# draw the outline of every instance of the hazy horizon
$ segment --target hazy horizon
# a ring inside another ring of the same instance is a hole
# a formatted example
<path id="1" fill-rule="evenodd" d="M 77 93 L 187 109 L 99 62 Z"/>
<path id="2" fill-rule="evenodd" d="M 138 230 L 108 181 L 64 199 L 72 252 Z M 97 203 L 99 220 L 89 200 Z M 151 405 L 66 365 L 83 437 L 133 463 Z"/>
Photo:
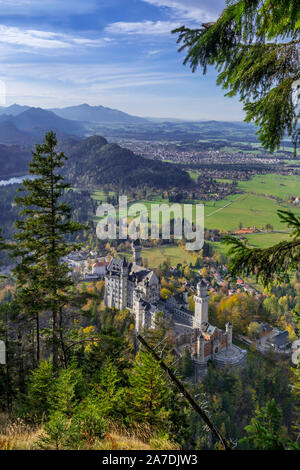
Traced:
<path id="1" fill-rule="evenodd" d="M 239 120 L 233 120 L 225 119 L 227 120 L 213 119 L 208 119 L 203 117 L 198 119 L 174 118 L 169 116 L 159 117 L 155 116 L 139 115 L 133 115 L 121 109 L 113 108 L 109 106 L 104 106 L 101 104 L 92 105 L 88 103 L 79 103 L 70 105 L 54 107 L 45 107 L 36 105 L 32 106 L 27 103 L 19 104 L 21 103 L 13 103 L 11 104 L 0 105 L 0 108 L 9 108 L 13 106 L 27 107 L 46 110 L 48 111 L 52 111 L 55 109 L 62 109 L 74 107 L 78 107 L 86 105 L 92 107 L 102 107 L 110 109 L 123 112 L 132 116 L 140 117 L 153 122 L 158 121 L 164 121 L 188 122 L 192 123 L 195 122 L 216 121 L 234 123 L 240 123 L 245 122 L 241 119 Z"/>
<path id="2" fill-rule="evenodd" d="M 79 0 L 66 1 L 46 0 L 42 3 L 35 0 L 19 0 L 15 2 L 0 0 L 0 51 L 3 63 L 0 79 L 0 105 L 17 103 L 44 108 L 66 107 L 81 103 L 98 104 L 133 115 L 142 117 L 185 120 L 225 120 L 242 121 L 244 113 L 238 99 L 224 98 L 224 90 L 216 86 L 216 71 L 210 67 L 205 77 L 200 72 L 192 73 L 189 67 L 183 66 L 184 53 L 177 53 L 176 35 L 171 35 L 171 30 L 184 24 L 193 28 L 204 22 L 216 19 L 225 5 L 225 0 L 119 0 L 88 0 L 83 3 Z"/>

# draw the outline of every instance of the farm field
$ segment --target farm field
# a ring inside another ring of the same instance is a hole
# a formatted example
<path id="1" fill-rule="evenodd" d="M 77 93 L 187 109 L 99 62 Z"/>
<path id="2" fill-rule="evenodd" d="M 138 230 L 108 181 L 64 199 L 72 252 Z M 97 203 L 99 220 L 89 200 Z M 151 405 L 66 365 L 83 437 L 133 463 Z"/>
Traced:
<path id="1" fill-rule="evenodd" d="M 288 238 L 288 233 L 277 233 L 276 231 L 284 232 L 286 228 L 280 221 L 277 215 L 277 209 L 287 210 L 290 209 L 298 215 L 300 215 L 300 207 L 288 204 L 287 199 L 291 196 L 300 195 L 300 176 L 295 175 L 285 176 L 275 174 L 255 176 L 248 181 L 239 181 L 239 187 L 244 193 L 229 196 L 225 199 L 217 201 L 206 201 L 204 206 L 205 218 L 205 227 L 208 229 L 218 229 L 222 231 L 234 230 L 238 230 L 240 225 L 244 227 L 250 227 L 254 226 L 261 230 L 268 224 L 272 225 L 275 231 L 274 233 L 254 234 L 247 236 L 250 244 L 254 246 L 263 248 Z M 135 202 L 144 204 L 147 209 L 149 220 L 151 222 L 151 204 L 165 204 L 169 205 L 168 199 L 163 199 L 159 193 L 150 200 L 143 199 Z M 97 200 L 107 200 L 104 191 L 100 190 L 95 190 L 92 197 Z M 221 243 L 216 243 L 216 250 L 225 253 L 227 249 Z M 202 201 L 191 201 L 193 205 Z M 278 202 L 275 198 L 279 198 L 283 202 Z M 134 217 L 128 216 L 129 222 Z M 195 212 L 193 215 L 193 221 L 195 221 Z M 162 216 L 160 216 L 160 225 L 162 222 Z M 110 190 L 109 195 L 115 194 Z M 183 215 L 183 204 L 180 204 L 182 209 Z"/>
<path id="2" fill-rule="evenodd" d="M 258 194 L 263 194 L 267 196 L 272 196 L 277 197 L 283 200 L 287 200 L 291 196 L 300 196 L 300 175 L 291 175 L 287 176 L 274 174 L 270 174 L 268 175 L 258 175 L 252 178 L 248 181 L 243 181 L 239 182 L 239 188 L 246 192 L 250 192 Z"/>
<path id="3" fill-rule="evenodd" d="M 163 263 L 164 260 L 169 259 L 172 266 L 175 266 L 179 263 L 186 264 L 195 263 L 194 252 L 188 252 L 179 246 L 175 245 L 162 245 L 155 248 L 142 248 L 142 257 L 144 261 L 150 266 L 154 268 L 159 267 L 159 265 Z M 132 260 L 132 253 L 118 253 L 120 256 L 125 255 L 127 259 Z"/>
<path id="4" fill-rule="evenodd" d="M 248 235 L 245 236 L 248 240 L 250 246 L 257 248 L 266 248 L 283 241 L 291 239 L 290 238 L 290 234 L 289 232 L 285 232 L 277 233 L 279 232 L 276 232 L 272 233 L 260 233 Z"/>
<path id="5" fill-rule="evenodd" d="M 275 230 L 284 230 L 285 226 L 280 221 L 276 213 L 278 209 L 288 210 L 292 207 L 287 204 L 279 204 L 273 199 L 266 197 L 253 194 L 243 194 L 239 195 L 229 196 L 227 199 L 219 201 L 211 201 L 205 204 L 205 227 L 211 229 L 216 228 L 220 230 L 237 230 L 240 224 L 244 227 L 256 226 L 258 229 L 262 229 L 266 224 L 271 224 Z M 300 208 L 293 208 L 294 212 L 300 215 Z"/>
<path id="6" fill-rule="evenodd" d="M 168 258 L 169 258 L 171 265 L 175 267 L 178 263 L 187 264 L 195 261 L 193 256 L 193 252 L 187 252 L 182 248 L 176 245 L 168 246 L 163 246 L 163 245 L 156 248 L 142 249 L 142 255 L 143 259 L 148 261 L 149 266 L 155 267 L 159 267 L 162 262 Z"/>

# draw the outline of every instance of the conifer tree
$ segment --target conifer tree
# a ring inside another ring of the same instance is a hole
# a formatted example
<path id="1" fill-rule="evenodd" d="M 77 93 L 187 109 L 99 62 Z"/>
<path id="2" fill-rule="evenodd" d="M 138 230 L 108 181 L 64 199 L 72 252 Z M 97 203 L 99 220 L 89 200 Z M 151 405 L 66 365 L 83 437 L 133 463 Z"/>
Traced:
<path id="1" fill-rule="evenodd" d="M 29 411 L 34 415 L 41 418 L 46 416 L 48 414 L 50 406 L 49 401 L 49 396 L 51 393 L 52 388 L 54 384 L 54 377 L 52 363 L 45 361 L 41 361 L 38 367 L 34 370 L 33 370 L 28 382 L 27 394 L 25 407 Z"/>
<path id="2" fill-rule="evenodd" d="M 281 413 L 276 406 L 274 398 L 266 404 L 266 406 L 261 408 L 261 410 L 257 410 L 255 418 L 252 418 L 251 423 L 245 428 L 248 436 L 241 440 L 241 443 L 247 443 L 257 450 L 284 450 L 285 444 L 283 437 L 283 434 L 281 430 Z"/>
<path id="3" fill-rule="evenodd" d="M 165 379 L 164 374 L 160 366 L 150 354 L 141 350 L 136 357 L 132 372 L 129 377 L 132 413 L 134 421 L 147 423 L 152 427 L 159 426 L 160 430 L 167 425 L 168 412 L 166 408 L 170 391 Z"/>
<path id="4" fill-rule="evenodd" d="M 179 34 L 177 43 L 181 43 L 180 51 L 187 49 L 187 54 L 183 63 L 189 64 L 194 72 L 199 67 L 206 73 L 208 66 L 215 66 L 218 72 L 217 84 L 227 90 L 229 98 L 238 94 L 246 112 L 246 122 L 254 121 L 258 128 L 258 136 L 264 147 L 272 152 L 279 146 L 286 133 L 294 140 L 295 152 L 300 135 L 299 121 L 300 85 L 299 49 L 300 41 L 300 13 L 299 2 L 292 0 L 281 1 L 277 0 L 228 0 L 227 5 L 216 22 L 207 23 L 194 30 L 182 27 L 172 31 Z M 280 219 L 293 229 L 293 240 L 280 243 L 268 249 L 251 249 L 244 243 L 232 237 L 225 237 L 226 242 L 232 245 L 230 266 L 233 274 L 241 273 L 254 274 L 266 285 L 273 282 L 275 277 L 281 281 L 286 275 L 288 269 L 297 268 L 300 262 L 300 219 L 290 211 L 278 211 Z"/>
<path id="5" fill-rule="evenodd" d="M 300 77 L 299 58 L 300 11 L 299 3 L 295 0 L 228 0 L 225 8 L 216 22 L 206 23 L 197 29 L 190 29 L 183 26 L 172 32 L 179 34 L 177 43 L 182 43 L 179 51 L 188 50 L 183 64 L 189 64 L 193 72 L 200 67 L 205 75 L 208 66 L 214 65 L 218 72 L 217 84 L 228 90 L 227 97 L 238 95 L 246 113 L 246 122 L 254 122 L 258 127 L 258 136 L 264 147 L 272 151 L 279 147 L 285 133 L 292 137 L 295 145 L 300 136 L 300 131 L 297 125 L 299 117 L 299 82 Z"/>
<path id="6" fill-rule="evenodd" d="M 52 320 L 52 345 L 53 365 L 55 372 L 58 368 L 59 347 L 63 348 L 63 342 L 61 329 L 63 309 L 70 301 L 73 282 L 69 274 L 68 264 L 62 262 L 62 258 L 74 250 L 80 248 L 78 244 L 66 241 L 69 236 L 85 227 L 71 219 L 71 209 L 68 204 L 61 202 L 61 197 L 69 186 L 58 172 L 65 162 L 66 158 L 64 154 L 55 152 L 57 141 L 55 133 L 49 132 L 45 137 L 44 143 L 36 146 L 31 163 L 29 165 L 29 172 L 35 178 L 23 180 L 23 188 L 27 192 L 23 195 L 16 197 L 16 203 L 22 206 L 20 217 L 16 222 L 17 232 L 15 236 L 16 245 L 14 249 L 14 256 L 20 261 L 14 271 L 17 279 L 16 297 L 21 307 L 31 319 L 35 319 L 36 325 L 37 359 L 39 361 L 40 357 L 39 318 L 41 312 L 47 312 L 51 314 Z"/>
<path id="7" fill-rule="evenodd" d="M 228 90 L 227 96 L 232 97 L 238 95 L 246 113 L 245 122 L 254 122 L 258 129 L 258 137 L 264 147 L 272 152 L 280 147 L 281 142 L 286 134 L 291 137 L 294 144 L 294 152 L 297 157 L 297 145 L 300 139 L 299 117 L 300 87 L 299 47 L 300 43 L 300 13 L 299 2 L 292 0 L 228 0 L 224 10 L 216 22 L 207 23 L 194 30 L 182 27 L 172 31 L 179 34 L 178 41 L 181 45 L 179 51 L 186 49 L 187 53 L 184 63 L 190 65 L 194 72 L 199 66 L 205 75 L 208 66 L 215 66 L 218 72 L 217 84 Z M 266 286 L 278 282 L 286 281 L 291 269 L 299 270 L 300 262 L 300 218 L 291 212 L 280 210 L 278 214 L 282 222 L 292 229 L 291 241 L 284 241 L 266 249 L 250 248 L 244 243 L 234 237 L 224 237 L 227 244 L 231 246 L 229 253 L 231 274 L 255 275 Z M 261 443 L 268 445 L 270 432 L 261 429 Z M 271 432 L 271 439 L 277 439 L 274 428 Z M 270 404 L 263 413 L 272 412 Z"/>

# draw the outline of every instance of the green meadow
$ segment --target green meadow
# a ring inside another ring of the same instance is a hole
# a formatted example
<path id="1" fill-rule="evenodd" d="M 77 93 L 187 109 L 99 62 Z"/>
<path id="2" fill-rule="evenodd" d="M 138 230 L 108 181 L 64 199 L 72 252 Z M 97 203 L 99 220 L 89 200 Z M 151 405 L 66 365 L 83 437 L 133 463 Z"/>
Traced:
<path id="1" fill-rule="evenodd" d="M 290 239 L 290 232 L 274 232 L 272 233 L 260 233 L 248 235 L 246 235 L 247 240 L 248 238 L 249 246 L 256 248 L 267 248 L 273 245 Z"/>
<path id="2" fill-rule="evenodd" d="M 215 202 L 211 201 L 205 204 L 205 227 L 211 229 L 216 228 L 220 230 L 238 230 L 240 224 L 244 227 L 250 227 L 255 226 L 260 230 L 267 224 L 271 224 L 275 230 L 282 230 L 286 227 L 280 221 L 277 215 L 277 209 L 287 210 L 292 207 L 287 204 L 279 204 L 273 199 L 266 197 L 253 194 L 243 194 L 231 196 L 224 200 Z M 300 208 L 294 208 L 295 212 L 300 215 Z"/>
<path id="3" fill-rule="evenodd" d="M 185 251 L 184 249 L 179 246 L 175 245 L 163 245 L 155 248 L 146 248 L 142 249 L 142 257 L 144 261 L 147 261 L 148 265 L 154 268 L 159 267 L 163 262 L 165 260 L 169 259 L 171 266 L 175 266 L 180 263 L 183 264 L 195 263 L 195 260 L 192 252 Z M 126 253 L 126 257 L 131 260 L 133 255 Z"/>
<path id="4" fill-rule="evenodd" d="M 273 226 L 274 232 L 246 235 L 250 245 L 263 248 L 286 239 L 290 236 L 284 224 L 279 221 L 277 210 L 291 210 L 300 216 L 300 207 L 290 205 L 288 201 L 290 197 L 300 195 L 300 176 L 294 175 L 285 176 L 274 174 L 256 176 L 247 181 L 240 181 L 238 186 L 243 193 L 233 195 L 218 201 L 204 201 L 205 225 L 206 229 L 218 229 L 222 231 L 233 231 L 238 230 L 240 225 L 244 227 L 255 227 L 262 231 L 267 223 Z M 183 261 L 183 256 L 190 257 L 179 247 L 169 247 L 147 250 L 153 266 L 159 264 L 162 258 L 170 257 L 173 265 Z M 168 204 L 162 213 L 168 212 L 169 201 L 159 194 L 148 200 L 143 199 L 135 202 L 145 205 L 146 210 L 143 214 L 147 214 L 151 222 L 151 205 L 156 204 Z M 106 195 L 103 190 L 95 190 L 92 197 L 97 200 L 106 201 Z M 222 243 L 213 243 L 214 249 L 225 254 L 227 249 Z M 202 201 L 190 201 L 194 206 Z M 134 217 L 129 215 L 128 219 L 129 223 Z M 114 191 L 110 191 L 109 196 L 115 195 Z M 192 219 L 195 223 L 195 209 Z M 160 214 L 160 224 L 162 224 L 162 214 Z M 183 213 L 183 204 L 180 204 L 181 208 Z M 118 208 L 115 209 L 118 217 Z M 164 249 L 164 253 L 159 250 Z"/>
<path id="5" fill-rule="evenodd" d="M 266 196 L 273 196 L 281 199 L 285 201 L 291 197 L 289 196 L 300 196 L 300 175 L 289 175 L 289 176 L 274 174 L 270 174 L 266 175 L 259 175 L 255 176 L 248 181 L 243 181 L 239 182 L 239 188 L 246 192 L 249 192 L 258 194 L 262 194 Z"/>

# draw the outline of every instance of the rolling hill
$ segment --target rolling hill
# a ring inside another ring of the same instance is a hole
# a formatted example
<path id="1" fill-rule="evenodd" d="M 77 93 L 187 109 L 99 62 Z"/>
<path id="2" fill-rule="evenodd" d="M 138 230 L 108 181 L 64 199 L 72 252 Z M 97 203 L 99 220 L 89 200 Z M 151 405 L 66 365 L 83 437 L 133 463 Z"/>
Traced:
<path id="1" fill-rule="evenodd" d="M 131 151 L 118 145 L 109 143 L 103 137 L 97 136 L 92 136 L 78 143 L 71 142 L 69 141 L 67 145 L 62 143 L 60 147 L 64 150 L 68 158 L 65 170 L 67 178 L 81 186 L 96 187 L 105 184 L 114 184 L 124 188 L 128 186 L 133 187 L 145 185 L 162 188 L 183 187 L 189 186 L 191 183 L 188 173 L 182 170 L 175 165 L 152 160 L 144 158 L 135 154 Z"/>
<path id="2" fill-rule="evenodd" d="M 146 185 L 162 189 L 191 186 L 191 180 L 189 174 L 173 164 L 144 158 L 135 154 L 131 151 L 116 144 L 110 143 L 104 138 L 100 136 L 93 136 L 83 140 L 75 137 L 59 138 L 57 151 L 63 151 L 68 159 L 62 171 L 67 180 L 74 186 L 99 187 L 105 184 L 112 184 L 121 188 L 142 186 Z M 1 177 L 7 177 L 26 174 L 31 157 L 31 151 L 33 145 L 22 146 L 18 145 L 4 145 L 0 143 L 0 170 Z M 15 128 L 10 125 L 10 132 L 16 132 Z M 0 138 L 1 136 L 1 124 L 0 125 Z M 2 124 L 9 127 L 7 123 Z M 37 143 L 43 140 L 39 139 Z"/>

